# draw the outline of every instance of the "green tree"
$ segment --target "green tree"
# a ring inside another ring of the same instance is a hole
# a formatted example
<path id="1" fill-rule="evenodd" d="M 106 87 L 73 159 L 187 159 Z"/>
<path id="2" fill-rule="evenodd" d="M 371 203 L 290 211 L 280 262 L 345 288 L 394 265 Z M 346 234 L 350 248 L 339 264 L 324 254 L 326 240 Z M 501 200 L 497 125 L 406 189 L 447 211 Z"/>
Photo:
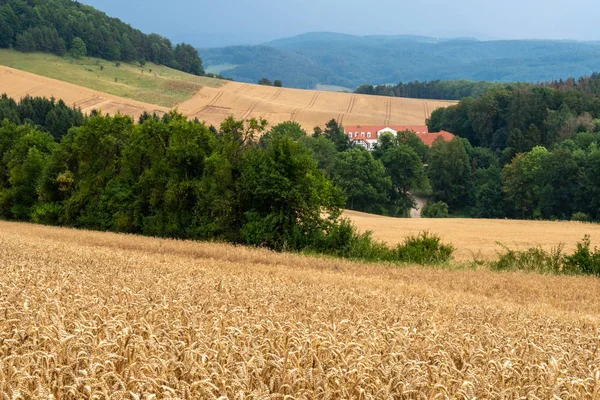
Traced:
<path id="1" fill-rule="evenodd" d="M 436 139 L 429 151 L 428 158 L 428 174 L 432 189 L 434 198 L 447 203 L 451 209 L 457 209 L 469 205 L 471 200 L 472 192 L 472 183 L 470 161 L 461 138 L 455 137 L 451 141 L 447 142 L 440 138 Z"/>
<path id="2" fill-rule="evenodd" d="M 541 181 L 543 164 L 544 160 L 548 157 L 549 153 L 547 149 L 538 145 L 531 152 L 524 154 L 518 154 L 511 163 L 506 165 L 502 172 L 502 177 L 503 191 L 508 202 L 521 218 L 540 217 L 539 207 L 542 185 Z"/>
<path id="3" fill-rule="evenodd" d="M 381 159 L 387 173 L 391 179 L 392 187 L 392 199 L 399 208 L 401 215 L 408 217 L 412 208 L 416 205 L 414 199 L 410 193 L 410 190 L 424 188 L 428 185 L 423 163 L 419 155 L 411 148 L 407 145 L 401 144 L 386 150 Z"/>
<path id="4" fill-rule="evenodd" d="M 10 124 L 4 124 L 0 130 L 3 135 L 8 134 L 12 139 L 12 145 L 2 148 L 4 152 L 1 163 L 0 172 L 5 171 L 4 184 L 0 179 L 0 214 L 5 218 L 21 220 L 30 220 L 32 211 L 38 200 L 38 184 L 41 179 L 48 156 L 58 147 L 49 134 L 40 132 L 29 126 L 18 127 Z"/>
<path id="5" fill-rule="evenodd" d="M 277 87 L 281 87 L 283 86 L 283 82 L 280 80 L 276 80 L 273 82 L 273 86 Z"/>
<path id="6" fill-rule="evenodd" d="M 70 51 L 71 55 L 75 58 L 85 57 L 87 54 L 87 48 L 85 43 L 81 38 L 77 37 L 75 37 L 72 42 Z"/>
<path id="7" fill-rule="evenodd" d="M 244 167 L 239 181 L 240 199 L 245 218 L 241 231 L 241 238 L 244 243 L 265 246 L 279 250 L 288 249 L 299 250 L 307 247 L 326 230 L 339 217 L 343 199 L 341 192 L 324 175 L 318 168 L 309 151 L 289 137 L 276 136 L 268 142 L 267 148 L 254 148 L 244 158 Z"/>
<path id="8" fill-rule="evenodd" d="M 389 203 L 389 193 L 391 192 L 392 184 L 391 179 L 386 175 L 386 171 L 381 161 L 375 159 L 371 153 L 363 149 L 357 148 L 353 148 L 338 154 L 335 160 L 333 171 L 333 181 L 343 191 L 347 198 L 346 208 L 354 210 L 380 214 L 384 213 Z"/>
<path id="9" fill-rule="evenodd" d="M 273 84 L 269 79 L 265 78 L 261 78 L 258 82 L 259 85 L 269 86 L 273 86 Z"/>
<path id="10" fill-rule="evenodd" d="M 326 123 L 325 130 L 323 131 L 323 135 L 334 143 L 338 152 L 341 152 L 347 150 L 351 144 L 343 129 L 334 118 Z"/>

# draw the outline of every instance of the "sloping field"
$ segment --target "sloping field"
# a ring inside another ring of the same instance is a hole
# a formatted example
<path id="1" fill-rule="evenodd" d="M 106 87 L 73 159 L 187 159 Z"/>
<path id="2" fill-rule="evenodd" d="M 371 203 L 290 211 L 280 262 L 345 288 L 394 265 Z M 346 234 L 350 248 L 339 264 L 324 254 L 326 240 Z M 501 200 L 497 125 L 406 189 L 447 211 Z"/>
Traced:
<path id="1" fill-rule="evenodd" d="M 165 240 L 0 222 L 0 390 L 5 398 L 50 398 L 59 399 L 104 398 L 148 399 L 152 398 L 245 399 L 272 398 L 305 399 L 538 398 L 596 398 L 600 387 L 599 325 L 600 307 L 600 280 L 589 277 L 561 277 L 481 271 L 451 271 L 438 269 L 355 264 L 332 259 L 318 259 L 222 245 Z"/>
<path id="2" fill-rule="evenodd" d="M 80 107 L 85 112 L 89 112 L 94 109 L 101 110 L 106 113 L 115 114 L 119 112 L 123 114 L 131 115 L 136 118 L 145 111 L 162 113 L 168 111 L 167 108 L 151 104 L 123 98 L 72 84 L 6 67 L 0 66 L 0 93 L 5 93 L 11 98 L 19 99 L 27 95 L 35 96 L 52 97 L 63 100 L 67 105 Z"/>
<path id="3" fill-rule="evenodd" d="M 391 244 L 399 243 L 406 237 L 426 230 L 441 235 L 445 241 L 453 244 L 456 248 L 455 259 L 462 261 L 472 261 L 475 256 L 480 259 L 489 260 L 497 258 L 497 251 L 503 250 L 499 243 L 513 249 L 525 250 L 532 247 L 540 246 L 548 250 L 563 243 L 566 251 L 574 250 L 577 242 L 582 240 L 586 234 L 591 235 L 592 246 L 600 246 L 600 225 L 576 222 L 530 221 L 473 219 L 398 219 L 346 210 L 345 216 L 349 217 L 361 231 L 373 231 L 373 237 Z"/>
<path id="4" fill-rule="evenodd" d="M 165 112 L 170 107 L 177 107 L 183 114 L 217 125 L 230 115 L 240 118 L 262 117 L 272 124 L 291 120 L 299 123 L 309 132 L 316 126 L 322 126 L 332 118 L 348 125 L 423 125 L 434 109 L 456 103 L 443 101 L 395 98 L 261 86 L 193 76 L 156 65 L 141 67 L 129 64 L 118 66 L 99 59 L 72 60 L 44 54 L 24 54 L 8 50 L 0 50 L 0 75 L 0 91 L 18 99 L 27 94 L 62 99 L 69 105 L 81 106 L 84 111 L 95 109 L 110 113 L 119 112 L 136 116 L 145 111 Z"/>
<path id="5" fill-rule="evenodd" d="M 289 120 L 296 121 L 309 131 L 316 126 L 322 126 L 333 117 L 343 124 L 354 125 L 424 125 L 426 120 L 435 109 L 456 103 L 443 101 L 384 97 L 341 93 L 271 87 L 232 82 L 218 88 L 204 87 L 191 99 L 181 103 L 178 107 L 184 114 L 204 120 L 212 124 L 217 124 L 226 116 L 231 114 L 238 118 L 263 117 L 273 124 Z"/>
<path id="6" fill-rule="evenodd" d="M 24 53 L 13 50 L 0 49 L 0 65 L 78 85 L 101 92 L 142 102 L 159 105 L 165 107 L 172 107 L 179 103 L 192 97 L 202 86 L 218 87 L 223 85 L 226 81 L 197 76 L 148 62 L 144 65 L 122 62 L 118 63 L 91 57 L 84 57 L 76 59 L 69 56 L 61 57 L 46 53 Z"/>

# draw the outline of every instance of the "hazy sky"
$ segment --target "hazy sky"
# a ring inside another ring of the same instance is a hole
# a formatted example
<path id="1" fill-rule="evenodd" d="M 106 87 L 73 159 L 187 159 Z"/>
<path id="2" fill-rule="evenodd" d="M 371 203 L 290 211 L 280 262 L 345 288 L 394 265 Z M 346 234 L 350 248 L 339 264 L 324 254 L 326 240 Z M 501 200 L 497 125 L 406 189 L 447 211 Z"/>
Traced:
<path id="1" fill-rule="evenodd" d="M 361 35 L 378 34 L 414 34 L 438 37 L 451 37 L 468 36 L 486 39 L 550 38 L 557 39 L 600 40 L 600 31 L 597 24 L 600 19 L 600 0 L 504 0 L 500 1 L 472 0 L 261 0 L 82 0 L 111 15 L 117 17 L 147 33 L 156 32 L 178 41 L 185 40 L 197 46 L 209 46 L 256 43 L 313 31 L 330 31 Z"/>

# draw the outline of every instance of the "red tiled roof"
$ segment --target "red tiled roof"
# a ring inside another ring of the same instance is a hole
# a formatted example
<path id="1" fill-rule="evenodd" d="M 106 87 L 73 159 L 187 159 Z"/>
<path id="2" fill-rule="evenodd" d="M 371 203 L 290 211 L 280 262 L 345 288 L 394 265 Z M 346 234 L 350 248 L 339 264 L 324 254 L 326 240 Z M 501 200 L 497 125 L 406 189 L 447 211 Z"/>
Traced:
<path id="1" fill-rule="evenodd" d="M 445 141 L 449 141 L 453 139 L 454 135 L 452 133 L 445 131 L 441 131 L 436 133 L 418 134 L 416 135 L 429 147 L 431 147 L 433 143 L 437 138 L 441 136 Z"/>

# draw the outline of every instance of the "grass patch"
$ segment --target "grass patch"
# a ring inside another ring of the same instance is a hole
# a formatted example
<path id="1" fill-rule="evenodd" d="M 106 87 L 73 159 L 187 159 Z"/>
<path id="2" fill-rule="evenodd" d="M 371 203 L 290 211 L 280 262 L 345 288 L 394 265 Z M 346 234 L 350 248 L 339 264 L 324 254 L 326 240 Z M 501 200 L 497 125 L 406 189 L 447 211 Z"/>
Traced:
<path id="1" fill-rule="evenodd" d="M 76 59 L 69 56 L 62 57 L 45 53 L 23 53 L 6 49 L 0 49 L 0 64 L 20 70 L 78 85 L 102 92 L 126 98 L 167 107 L 172 107 L 192 97 L 202 86 L 219 87 L 227 83 L 221 80 L 204 77 L 200 77 L 148 62 L 143 68 L 138 64 L 131 64 L 123 62 L 117 63 L 91 57 Z"/>

